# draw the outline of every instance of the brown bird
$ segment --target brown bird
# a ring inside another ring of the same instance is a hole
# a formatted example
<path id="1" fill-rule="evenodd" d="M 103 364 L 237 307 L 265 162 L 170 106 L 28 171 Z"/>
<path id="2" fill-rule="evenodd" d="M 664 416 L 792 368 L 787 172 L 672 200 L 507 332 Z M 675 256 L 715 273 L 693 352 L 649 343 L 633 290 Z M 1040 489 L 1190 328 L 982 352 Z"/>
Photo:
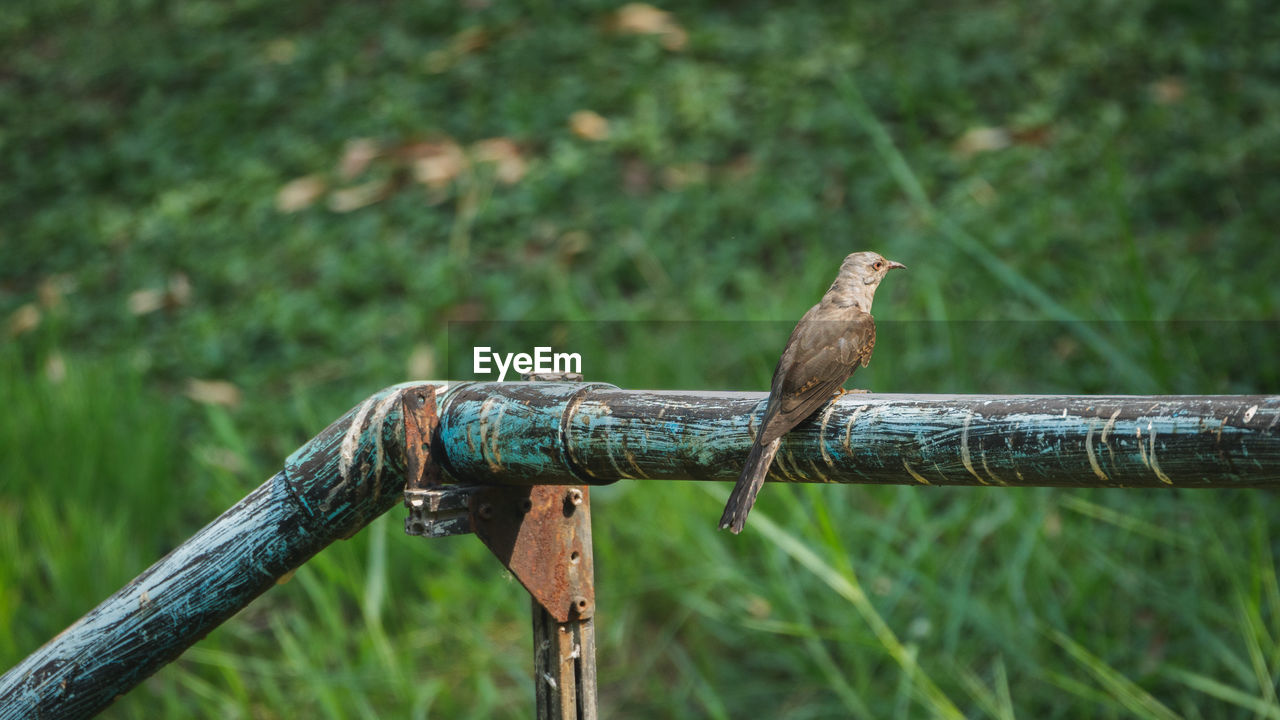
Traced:
<path id="1" fill-rule="evenodd" d="M 858 366 L 868 365 L 875 342 L 875 325 L 870 311 L 875 291 L 889 270 L 906 267 L 874 252 L 858 252 L 845 257 L 835 280 L 820 302 L 807 311 L 792 332 L 773 375 L 766 411 L 744 467 L 730 496 L 719 525 L 736 534 L 741 531 L 784 435 L 826 403 L 834 395 L 843 394 L 842 386 Z"/>

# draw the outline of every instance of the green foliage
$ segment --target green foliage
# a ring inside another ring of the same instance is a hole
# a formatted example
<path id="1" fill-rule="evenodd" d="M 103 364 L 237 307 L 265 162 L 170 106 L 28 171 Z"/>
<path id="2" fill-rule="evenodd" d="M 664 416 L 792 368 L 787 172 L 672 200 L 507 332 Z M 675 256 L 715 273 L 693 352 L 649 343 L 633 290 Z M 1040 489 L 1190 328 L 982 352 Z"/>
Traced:
<path id="1" fill-rule="evenodd" d="M 890 277 L 877 300 L 878 356 L 853 384 L 882 392 L 1278 392 L 1280 183 L 1280 14 L 1246 4 L 1040 3 L 686 4 L 672 10 L 686 37 L 619 33 L 613 4 L 210 2 L 18 2 L 0 15 L 0 315 L 9 319 L 0 371 L 0 668 L 17 661 L 275 471 L 286 454 L 377 387 L 454 368 L 481 320 L 523 343 L 559 337 L 583 354 L 587 377 L 624 386 L 764 389 L 790 325 L 822 293 L 846 252 L 874 248 L 912 268 Z M 713 531 L 726 488 L 625 483 L 595 493 L 602 708 L 607 716 L 706 716 L 1277 717 L 1280 609 L 1272 494 L 768 486 L 742 538 Z M 527 716 L 532 693 L 525 596 L 472 539 L 410 540 L 397 513 L 326 552 L 110 709 L 109 717 Z M 415 154 L 454 143 L 476 161 L 433 188 L 414 180 Z M 190 378 L 229 381 L 242 391 L 239 404 L 196 404 L 184 395 Z M 514 140 L 524 173 L 513 183 L 475 145 L 491 137 Z M 320 194 L 290 213 L 276 209 L 281 187 L 303 176 L 320 183 Z M 608 136 L 593 141 L 573 131 L 569 117 L 584 109 L 607 119 Z M 338 168 L 359 137 L 382 153 L 348 177 Z M 364 206 L 339 213 L 334 190 L 374 188 Z"/>

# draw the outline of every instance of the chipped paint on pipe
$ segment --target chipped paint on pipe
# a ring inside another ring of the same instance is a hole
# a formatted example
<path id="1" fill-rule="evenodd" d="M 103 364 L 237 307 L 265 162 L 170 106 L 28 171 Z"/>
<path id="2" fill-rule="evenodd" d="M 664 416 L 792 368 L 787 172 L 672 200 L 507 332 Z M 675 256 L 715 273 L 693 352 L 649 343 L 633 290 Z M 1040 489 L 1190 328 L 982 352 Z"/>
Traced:
<path id="1" fill-rule="evenodd" d="M 1031 396 L 846 394 L 787 434 L 768 477 L 770 481 L 947 485 L 1122 487 L 1280 487 L 1280 396 Z M 455 479 L 472 483 L 523 484 L 606 484 L 622 479 L 735 480 L 765 408 L 766 393 L 621 390 L 608 384 L 530 383 L 462 383 L 451 386 L 441 399 L 440 442 L 446 468 Z"/>
<path id="2" fill-rule="evenodd" d="M 433 387 L 408 383 L 381 391 L 350 411 L 290 456 L 283 470 L 27 658 L 0 677 L 0 720 L 23 718 L 89 718 L 154 672 L 334 540 L 350 536 L 402 500 L 407 458 L 403 418 L 405 412 L 435 412 Z"/>

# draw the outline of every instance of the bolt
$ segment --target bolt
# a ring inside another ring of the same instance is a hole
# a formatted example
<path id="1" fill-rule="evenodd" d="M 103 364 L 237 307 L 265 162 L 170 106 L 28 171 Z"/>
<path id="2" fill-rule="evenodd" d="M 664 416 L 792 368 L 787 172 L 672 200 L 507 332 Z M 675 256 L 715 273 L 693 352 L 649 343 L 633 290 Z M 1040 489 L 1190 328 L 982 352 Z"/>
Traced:
<path id="1" fill-rule="evenodd" d="M 568 501 L 571 505 L 578 506 L 582 505 L 584 501 L 583 492 L 579 489 L 576 488 L 569 490 L 567 497 Z"/>
<path id="2" fill-rule="evenodd" d="M 584 596 L 576 595 L 571 598 L 571 612 L 582 613 L 588 609 L 588 601 Z"/>
<path id="3" fill-rule="evenodd" d="M 520 508 L 522 513 L 529 513 L 532 509 L 533 504 L 531 499 L 525 498 L 521 503 Z"/>
<path id="4" fill-rule="evenodd" d="M 486 503 L 481 505 L 478 510 L 478 516 L 482 519 L 487 520 L 493 517 L 493 509 L 491 504 Z"/>

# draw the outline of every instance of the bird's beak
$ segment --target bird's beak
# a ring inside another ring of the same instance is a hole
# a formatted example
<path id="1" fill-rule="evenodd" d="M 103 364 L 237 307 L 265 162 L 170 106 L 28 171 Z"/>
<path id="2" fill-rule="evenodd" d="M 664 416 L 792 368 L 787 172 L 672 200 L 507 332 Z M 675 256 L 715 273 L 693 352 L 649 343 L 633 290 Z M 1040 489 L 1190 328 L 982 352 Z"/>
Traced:
<path id="1" fill-rule="evenodd" d="M 906 269 L 906 266 L 904 264 L 894 261 L 887 261 L 887 266 L 886 270 L 899 269 Z"/>

